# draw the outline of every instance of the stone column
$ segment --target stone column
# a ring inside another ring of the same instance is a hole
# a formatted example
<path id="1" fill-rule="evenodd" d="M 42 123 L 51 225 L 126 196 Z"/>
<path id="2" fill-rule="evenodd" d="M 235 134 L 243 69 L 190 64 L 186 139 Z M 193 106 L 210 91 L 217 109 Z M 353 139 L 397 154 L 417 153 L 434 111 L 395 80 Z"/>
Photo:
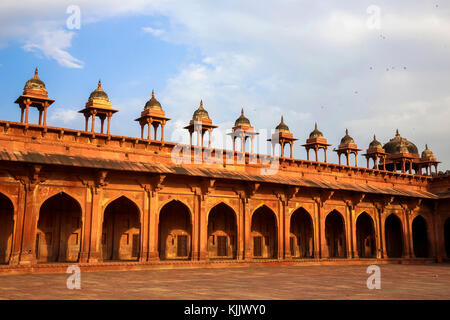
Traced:
<path id="1" fill-rule="evenodd" d="M 320 204 L 316 202 L 314 202 L 314 221 L 313 225 L 314 231 L 314 258 L 319 259 L 317 258 L 321 258 L 321 252 L 323 252 L 321 249 L 321 219 Z"/>
<path id="2" fill-rule="evenodd" d="M 21 251 L 19 260 L 19 264 L 24 265 L 32 264 L 36 263 L 35 246 L 36 242 L 36 238 L 37 224 L 39 212 L 39 208 L 36 208 L 36 194 L 38 186 L 30 183 L 26 183 L 23 185 L 24 191 L 24 203 L 25 201 L 23 216 L 23 227 L 22 238 Z"/>
<path id="3" fill-rule="evenodd" d="M 159 231 L 158 227 L 159 223 L 159 214 L 158 210 L 159 204 L 158 194 L 157 191 L 150 192 L 149 205 L 149 226 L 150 224 L 149 232 L 149 256 L 148 261 L 159 261 L 159 250 L 158 243 Z"/>
<path id="4" fill-rule="evenodd" d="M 353 258 L 354 254 L 353 244 L 352 219 L 353 216 L 352 211 L 353 213 L 352 205 L 347 204 L 346 207 L 347 216 L 345 220 L 346 220 L 345 226 L 346 242 L 346 248 L 347 254 L 346 252 L 347 259 L 349 259 Z"/>
<path id="5" fill-rule="evenodd" d="M 102 193 L 103 193 L 101 188 L 97 188 L 93 185 L 90 189 L 91 199 L 91 212 L 90 239 L 88 239 L 89 243 L 89 255 L 88 262 L 95 263 L 103 260 L 101 246 L 101 236 L 103 232 L 102 228 L 103 224 L 103 209 L 101 205 Z"/>
<path id="6" fill-rule="evenodd" d="M 206 203 L 206 199 L 206 195 L 202 197 L 203 196 L 199 196 L 200 201 L 199 206 L 199 251 L 199 260 L 208 260 L 207 242 L 208 240 L 208 224 L 206 208 L 205 209 Z"/>
<path id="7" fill-rule="evenodd" d="M 247 202 L 251 201 L 245 197 L 244 199 L 243 197 L 244 219 L 244 235 L 245 243 L 244 241 L 245 258 L 246 260 L 251 259 L 253 258 L 253 254 L 251 251 L 251 240 L 252 242 L 251 235 L 251 214 L 249 208 L 249 203 Z"/>
<path id="8" fill-rule="evenodd" d="M 151 225 L 150 224 L 150 197 L 151 199 L 150 191 L 150 187 L 148 186 L 144 186 L 144 190 L 143 195 L 144 195 L 141 222 L 141 234 L 140 238 L 141 246 L 139 261 L 143 262 L 149 260 L 149 255 L 150 239 L 149 237 Z"/>
<path id="9" fill-rule="evenodd" d="M 289 207 L 286 203 L 282 203 L 283 207 L 283 214 L 282 219 L 284 222 L 284 229 L 283 227 L 284 233 L 284 238 L 283 236 L 284 242 L 284 258 L 287 259 L 291 259 L 290 236 L 290 218 Z"/>
<path id="10" fill-rule="evenodd" d="M 21 256 L 22 241 L 24 226 L 24 218 L 26 206 L 26 189 L 24 184 L 19 183 L 17 188 L 18 194 L 17 201 L 14 205 L 15 210 L 14 214 L 16 218 L 14 221 L 14 227 L 12 245 L 11 252 L 11 256 L 9 262 L 10 265 L 15 265 L 19 264 L 20 254 Z"/>

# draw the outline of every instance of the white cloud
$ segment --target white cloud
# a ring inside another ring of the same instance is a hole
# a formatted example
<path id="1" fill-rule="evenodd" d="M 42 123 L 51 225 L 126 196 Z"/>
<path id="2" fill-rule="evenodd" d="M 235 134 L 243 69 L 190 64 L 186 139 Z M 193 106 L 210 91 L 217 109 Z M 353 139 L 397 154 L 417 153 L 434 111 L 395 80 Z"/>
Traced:
<path id="1" fill-rule="evenodd" d="M 48 58 L 56 60 L 61 66 L 72 68 L 83 68 L 84 63 L 74 57 L 66 50 L 71 47 L 71 42 L 74 32 L 71 32 L 60 29 L 55 31 L 43 30 L 39 31 L 31 38 L 27 40 L 23 48 L 27 51 L 40 51 Z"/>
<path id="2" fill-rule="evenodd" d="M 164 35 L 164 30 L 160 29 L 156 29 L 151 27 L 143 27 L 142 29 L 145 33 L 149 33 L 152 34 L 152 35 L 157 37 L 162 35 L 163 33 Z"/>
<path id="3" fill-rule="evenodd" d="M 49 120 L 62 123 L 67 124 L 75 120 L 79 117 L 81 117 L 81 116 L 76 110 L 68 109 L 58 108 L 53 110 L 49 118 Z"/>

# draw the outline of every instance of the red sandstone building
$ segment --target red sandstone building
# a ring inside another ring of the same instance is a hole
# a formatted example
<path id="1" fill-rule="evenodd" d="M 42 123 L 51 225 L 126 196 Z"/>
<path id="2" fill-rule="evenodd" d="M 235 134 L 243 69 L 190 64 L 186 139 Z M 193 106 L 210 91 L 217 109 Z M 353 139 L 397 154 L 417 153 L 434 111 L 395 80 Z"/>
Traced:
<path id="1" fill-rule="evenodd" d="M 438 161 L 428 147 L 420 155 L 416 146 L 399 134 L 383 145 L 374 138 L 366 151 L 367 168 L 359 167 L 350 160 L 361 151 L 347 132 L 335 152 L 346 157 L 345 165 L 326 163 L 328 142 L 316 126 L 304 146 L 315 151 L 315 161 L 294 159 L 292 152 L 295 139 L 282 118 L 270 140 L 273 147 L 282 144 L 281 157 L 253 154 L 253 140 L 258 135 L 242 111 L 231 133 L 234 150 L 217 150 L 203 144 L 204 135 L 216 128 L 202 102 L 186 128 L 191 135 L 190 144 L 181 148 L 184 153 L 181 164 L 174 161 L 173 154 L 178 145 L 164 140 L 164 126 L 169 119 L 153 93 L 138 119 L 142 133 L 140 138 L 111 135 L 110 120 L 116 111 L 100 84 L 91 94 L 82 112 L 86 119 L 85 131 L 48 126 L 46 119 L 47 109 L 53 103 L 36 71 L 35 76 L 26 82 L 23 94 L 15 101 L 21 109 L 21 122 L 0 121 L 0 264 L 0 271 L 18 268 L 62 265 L 76 262 L 83 266 L 163 264 L 183 260 L 193 263 L 282 261 L 288 263 L 339 261 L 377 261 L 381 263 L 415 261 L 439 261 L 450 258 L 450 175 L 437 172 Z M 32 124 L 27 120 L 34 107 L 39 111 L 39 124 Z M 251 150 L 245 150 L 246 139 L 251 140 Z M 284 157 L 284 147 L 289 144 L 289 157 Z M 277 166 L 275 174 L 268 171 L 275 162 Z M 148 125 L 148 136 L 144 137 L 144 127 Z M 322 150 L 324 162 L 318 161 Z M 237 152 L 236 140 L 241 142 Z M 193 134 L 198 142 L 193 145 Z"/>

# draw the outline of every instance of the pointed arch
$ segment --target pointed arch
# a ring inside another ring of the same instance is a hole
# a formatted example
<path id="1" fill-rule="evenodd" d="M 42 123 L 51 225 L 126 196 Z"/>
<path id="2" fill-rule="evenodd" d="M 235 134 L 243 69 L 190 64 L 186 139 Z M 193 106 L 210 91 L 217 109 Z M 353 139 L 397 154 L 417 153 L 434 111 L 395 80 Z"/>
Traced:
<path id="1" fill-rule="evenodd" d="M 403 237 L 402 224 L 400 218 L 396 214 L 392 213 L 386 218 L 385 223 L 385 236 L 387 256 L 390 258 L 400 258 L 403 253 Z"/>
<path id="2" fill-rule="evenodd" d="M 251 248 L 254 258 L 276 258 L 278 253 L 278 227 L 277 218 L 275 212 L 265 205 L 261 205 L 253 213 L 251 217 Z"/>
<path id="3" fill-rule="evenodd" d="M 237 258 L 237 216 L 234 210 L 230 206 L 223 202 L 220 202 L 211 209 L 208 214 L 208 256 L 211 258 Z"/>
<path id="4" fill-rule="evenodd" d="M 74 198 L 65 192 L 60 192 L 48 198 L 40 205 L 37 227 L 35 255 L 38 262 L 78 262 L 81 245 L 82 229 L 82 211 L 80 203 Z"/>
<path id="5" fill-rule="evenodd" d="M 290 218 L 290 238 L 289 246 L 292 258 L 312 258 L 314 255 L 314 233 L 313 220 L 310 214 L 307 210 L 302 207 L 298 207 L 292 214 Z"/>
<path id="6" fill-rule="evenodd" d="M 427 225 L 426 221 L 423 216 L 417 215 L 412 222 L 412 226 L 413 248 L 415 256 L 421 258 L 425 258 L 429 256 L 429 243 L 427 229 Z"/>
<path id="7" fill-rule="evenodd" d="M 172 259 L 190 259 L 192 255 L 192 214 L 188 206 L 180 200 L 175 200 L 173 199 L 162 206 L 159 213 L 158 240 L 159 255 L 161 260 Z"/>
<path id="8" fill-rule="evenodd" d="M 103 213 L 103 219 L 101 240 L 102 256 L 105 261 L 109 260 L 114 261 L 118 260 L 127 261 L 138 260 L 140 255 L 141 247 L 140 237 L 141 233 L 140 210 L 136 203 L 127 197 L 123 195 L 108 202 Z"/>
<path id="9" fill-rule="evenodd" d="M 372 217 L 366 212 L 364 211 L 358 215 L 356 222 L 356 232 L 357 248 L 358 256 L 361 258 L 374 258 L 376 255 L 376 244 L 374 224 Z"/>
<path id="10" fill-rule="evenodd" d="M 9 262 L 12 250 L 13 239 L 14 227 L 14 207 L 13 203 L 9 197 L 2 193 L 0 193 L 0 264 L 6 264 Z"/>
<path id="11" fill-rule="evenodd" d="M 347 256 L 346 249 L 346 241 L 345 222 L 344 218 L 340 212 L 335 209 L 326 215 L 325 224 L 325 229 L 326 245 L 328 252 L 328 258 L 344 258 Z"/>

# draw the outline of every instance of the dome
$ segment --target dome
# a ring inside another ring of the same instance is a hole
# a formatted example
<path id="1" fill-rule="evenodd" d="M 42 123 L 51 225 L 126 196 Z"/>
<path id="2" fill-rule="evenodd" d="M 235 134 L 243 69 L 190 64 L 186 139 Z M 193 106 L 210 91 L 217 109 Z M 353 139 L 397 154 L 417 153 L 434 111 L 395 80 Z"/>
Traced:
<path id="1" fill-rule="evenodd" d="M 429 150 L 427 145 L 426 143 L 426 147 L 424 151 L 422 152 L 421 157 L 422 159 L 426 159 L 435 158 L 435 157 L 432 151 L 430 149 Z"/>
<path id="2" fill-rule="evenodd" d="M 405 138 L 401 137 L 397 129 L 396 134 L 397 135 L 382 147 L 385 149 L 386 153 L 392 154 L 396 154 L 401 153 L 400 150 L 401 145 L 405 145 L 404 146 L 408 151 L 408 153 L 414 154 L 418 154 L 418 149 L 413 143 L 409 141 Z"/>
<path id="3" fill-rule="evenodd" d="M 194 112 L 192 120 L 206 119 L 210 119 L 209 116 L 208 112 L 203 108 L 203 103 L 201 99 L 199 108 Z"/>
<path id="4" fill-rule="evenodd" d="M 375 134 L 373 140 L 369 145 L 369 149 L 382 148 L 382 144 L 378 141 L 377 142 L 376 137 Z"/>
<path id="5" fill-rule="evenodd" d="M 280 131 L 278 132 L 283 132 L 287 133 L 291 132 L 289 131 L 289 127 L 284 123 L 284 118 L 285 117 L 281 116 L 281 120 L 280 124 L 276 127 L 276 130 Z"/>
<path id="6" fill-rule="evenodd" d="M 35 72 L 35 73 L 33 77 L 27 81 L 24 87 L 24 90 L 36 90 L 45 91 L 46 93 L 46 88 L 44 83 L 38 76 L 38 70 L 36 67 Z"/>
<path id="7" fill-rule="evenodd" d="M 240 126 L 249 126 L 251 125 L 249 119 L 244 116 L 244 112 L 243 108 L 242 108 L 240 117 L 235 121 L 235 127 Z"/>
<path id="8" fill-rule="evenodd" d="M 348 129 L 346 129 L 346 133 L 344 137 L 341 139 L 340 146 L 346 145 L 349 144 L 355 144 L 354 140 L 351 136 L 350 137 L 348 133 Z"/>
<path id="9" fill-rule="evenodd" d="M 88 100 L 90 101 L 95 100 L 103 100 L 109 102 L 109 99 L 107 94 L 103 90 L 101 86 L 101 82 L 99 79 L 98 84 L 98 86 L 90 95 Z"/>
<path id="10" fill-rule="evenodd" d="M 323 138 L 323 136 L 322 132 L 317 129 L 317 123 L 315 123 L 315 127 L 314 131 L 311 132 L 309 136 L 310 139 L 315 138 Z"/>
<path id="11" fill-rule="evenodd" d="M 160 103 L 155 97 L 153 89 L 152 91 L 152 95 L 151 99 L 146 102 L 144 109 L 145 110 L 149 109 L 154 110 L 161 110 L 162 112 L 162 108 Z"/>

